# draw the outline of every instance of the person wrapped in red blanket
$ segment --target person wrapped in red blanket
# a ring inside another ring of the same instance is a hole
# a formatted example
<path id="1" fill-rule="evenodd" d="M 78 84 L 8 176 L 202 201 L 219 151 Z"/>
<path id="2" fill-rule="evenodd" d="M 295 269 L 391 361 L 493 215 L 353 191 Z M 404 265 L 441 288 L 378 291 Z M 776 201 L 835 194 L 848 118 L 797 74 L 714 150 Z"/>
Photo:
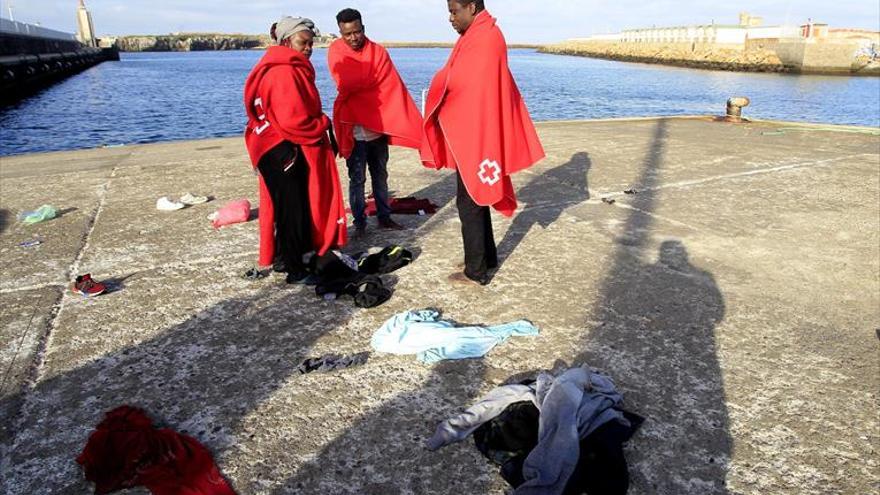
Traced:
<path id="1" fill-rule="evenodd" d="M 380 228 L 397 229 L 402 228 L 391 219 L 392 210 L 389 203 L 387 177 L 388 146 L 392 145 L 418 149 L 421 142 L 422 117 L 385 48 L 367 38 L 360 11 L 348 8 L 338 12 L 337 19 L 341 38 L 332 43 L 328 51 L 328 66 L 339 92 L 334 107 L 334 127 L 341 154 L 347 161 L 350 181 L 349 196 L 357 235 L 362 236 L 366 230 L 365 197 L 366 170 L 369 166 Z"/>
<path id="2" fill-rule="evenodd" d="M 464 273 L 457 273 L 449 278 L 453 281 L 474 281 L 484 285 L 489 282 L 488 271 L 497 267 L 498 262 L 491 221 L 489 205 L 508 217 L 513 215 L 517 205 L 510 175 L 527 168 L 544 158 L 545 154 L 527 109 L 508 66 L 506 43 L 495 19 L 486 11 L 483 0 L 448 0 L 450 22 L 460 35 L 447 63 L 434 77 L 427 98 L 424 137 L 420 152 L 423 164 L 430 168 L 448 168 L 457 170 L 458 182 L 457 204 L 461 220 L 465 257 Z"/>
<path id="3" fill-rule="evenodd" d="M 260 265 L 267 266 L 275 261 L 276 235 L 281 258 L 288 272 L 288 283 L 298 282 L 306 276 L 303 255 L 314 250 L 321 256 L 332 248 L 344 246 L 347 240 L 345 211 L 332 142 L 329 118 L 323 113 L 319 94 L 315 82 L 315 70 L 310 61 L 314 35 L 314 24 L 310 19 L 286 17 L 273 26 L 273 35 L 279 44 L 269 48 L 246 79 L 244 100 L 248 119 L 245 140 L 252 163 L 260 174 Z"/>
<path id="4" fill-rule="evenodd" d="M 157 430 L 143 410 L 124 405 L 107 413 L 104 419 L 90 436 L 83 451 L 75 460 L 83 467 L 86 479 L 95 483 L 95 494 L 101 495 L 139 486 L 147 488 L 154 495 L 236 495 L 216 466 L 209 451 L 195 439 L 166 428 Z"/>

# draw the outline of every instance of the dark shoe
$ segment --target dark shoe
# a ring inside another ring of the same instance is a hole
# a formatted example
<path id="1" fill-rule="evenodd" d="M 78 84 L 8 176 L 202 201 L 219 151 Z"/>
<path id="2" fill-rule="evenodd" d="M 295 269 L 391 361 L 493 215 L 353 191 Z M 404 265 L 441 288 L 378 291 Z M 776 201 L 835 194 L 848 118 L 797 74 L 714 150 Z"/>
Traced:
<path id="1" fill-rule="evenodd" d="M 248 270 L 243 276 L 244 280 L 255 281 L 260 280 L 265 278 L 269 276 L 268 270 L 264 271 L 255 267 Z"/>
<path id="2" fill-rule="evenodd" d="M 385 230 L 394 230 L 399 231 L 406 230 L 405 227 L 397 223 L 393 220 L 389 218 L 389 219 L 378 220 L 379 228 Z"/>
<path id="3" fill-rule="evenodd" d="M 451 282 L 455 284 L 468 285 L 478 284 L 482 286 L 485 286 L 489 284 L 489 280 L 487 276 L 484 276 L 480 278 L 473 278 L 469 276 L 463 272 L 456 272 L 449 276 L 448 279 Z"/>
<path id="4" fill-rule="evenodd" d="M 365 238 L 366 236 L 366 226 L 356 226 L 355 229 L 354 236 L 353 234 L 353 239 L 357 240 L 361 240 Z"/>

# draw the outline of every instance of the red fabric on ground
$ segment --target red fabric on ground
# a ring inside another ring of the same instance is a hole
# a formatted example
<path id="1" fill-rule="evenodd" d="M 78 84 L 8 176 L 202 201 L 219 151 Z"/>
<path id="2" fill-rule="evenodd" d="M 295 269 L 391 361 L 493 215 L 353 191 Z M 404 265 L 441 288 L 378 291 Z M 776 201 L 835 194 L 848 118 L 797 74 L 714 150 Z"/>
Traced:
<path id="1" fill-rule="evenodd" d="M 367 39 L 361 51 L 355 51 L 344 40 L 340 39 L 332 43 L 328 51 L 328 62 L 331 75 L 336 83 L 338 94 L 334 107 L 334 128 L 341 155 L 346 158 L 350 158 L 355 142 L 353 135 L 354 125 L 359 125 L 374 132 L 388 136 L 390 145 L 419 149 L 422 137 L 422 117 L 412 98 L 385 48 Z"/>
<path id="2" fill-rule="evenodd" d="M 255 168 L 265 153 L 285 140 L 299 145 L 309 165 L 309 192 L 312 221 L 312 235 L 314 248 L 321 256 L 332 248 L 345 246 L 347 239 L 345 208 L 334 153 L 331 147 L 328 134 L 331 120 L 323 113 L 319 94 L 315 82 L 315 71 L 310 61 L 300 52 L 283 46 L 271 46 L 252 71 L 245 84 L 245 105 L 248 117 L 245 140 L 252 163 Z M 274 260 L 274 208 L 266 206 L 272 202 L 262 180 L 260 184 L 260 265 L 271 265 Z"/>
<path id="3" fill-rule="evenodd" d="M 437 212 L 437 206 L 432 203 L 427 199 L 419 199 L 412 197 L 407 197 L 403 198 L 391 198 L 389 204 L 392 214 L 410 215 L 433 214 Z M 365 212 L 367 216 L 376 216 L 378 211 L 374 198 L 367 199 Z"/>
<path id="4" fill-rule="evenodd" d="M 455 46 L 446 65 L 434 77 L 427 98 L 424 138 L 420 151 L 422 162 L 429 168 L 457 168 L 472 199 L 479 205 L 492 206 L 506 216 L 511 216 L 518 205 L 509 175 L 527 168 L 544 158 L 545 154 L 530 116 L 508 66 L 506 42 L 494 18 L 486 11 L 482 11 Z"/>
<path id="5" fill-rule="evenodd" d="M 180 434 L 170 429 L 155 429 L 151 420 L 142 410 L 128 406 L 122 406 L 106 414 L 105 418 L 90 436 L 85 448 L 76 461 L 83 466 L 86 478 L 96 484 L 95 493 L 101 495 L 124 489 L 140 486 L 147 488 L 153 495 L 236 495 L 217 468 L 209 451 L 194 438 Z"/>

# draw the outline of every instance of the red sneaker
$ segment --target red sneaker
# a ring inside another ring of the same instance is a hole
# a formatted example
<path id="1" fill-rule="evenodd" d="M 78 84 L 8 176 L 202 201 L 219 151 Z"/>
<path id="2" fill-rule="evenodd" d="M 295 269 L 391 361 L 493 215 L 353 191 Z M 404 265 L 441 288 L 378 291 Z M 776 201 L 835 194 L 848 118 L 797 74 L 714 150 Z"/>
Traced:
<path id="1" fill-rule="evenodd" d="M 106 291 L 106 285 L 93 281 L 90 274 L 85 274 L 87 275 L 78 276 L 73 284 L 72 283 L 71 289 L 73 293 L 88 297 L 100 295 Z"/>

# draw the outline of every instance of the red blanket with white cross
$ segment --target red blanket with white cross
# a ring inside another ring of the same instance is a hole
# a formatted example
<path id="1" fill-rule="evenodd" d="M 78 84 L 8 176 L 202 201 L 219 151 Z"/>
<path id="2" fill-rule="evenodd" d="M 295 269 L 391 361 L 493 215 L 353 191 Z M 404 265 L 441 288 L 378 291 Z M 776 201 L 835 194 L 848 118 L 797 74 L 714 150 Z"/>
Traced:
<path id="1" fill-rule="evenodd" d="M 506 216 L 511 216 L 517 205 L 510 175 L 527 168 L 544 158 L 545 154 L 530 116 L 508 66 L 506 42 L 494 18 L 486 11 L 482 11 L 455 46 L 446 66 L 434 76 L 427 99 L 424 138 L 420 152 L 423 163 L 428 168 L 457 168 L 472 199 L 479 205 L 492 206 Z"/>

